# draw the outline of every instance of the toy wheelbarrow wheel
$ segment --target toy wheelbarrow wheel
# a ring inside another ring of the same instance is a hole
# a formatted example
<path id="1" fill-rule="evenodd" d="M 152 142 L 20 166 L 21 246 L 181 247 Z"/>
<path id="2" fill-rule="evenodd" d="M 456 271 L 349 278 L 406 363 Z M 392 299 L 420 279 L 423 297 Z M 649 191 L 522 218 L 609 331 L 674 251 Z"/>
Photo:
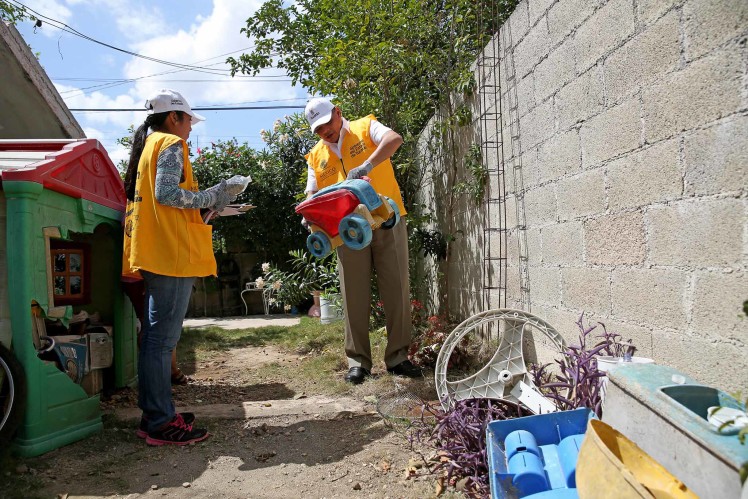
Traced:
<path id="1" fill-rule="evenodd" d="M 397 204 L 396 204 L 394 200 L 388 198 L 387 200 L 394 211 L 393 216 L 388 220 L 381 224 L 381 228 L 386 229 L 391 229 L 399 223 L 401 217 L 399 208 Z"/>
<path id="2" fill-rule="evenodd" d="M 324 234 L 320 232 L 316 232 L 309 235 L 307 239 L 307 247 L 310 253 L 317 258 L 323 258 L 332 252 L 332 247 L 330 239 Z"/>
<path id="3" fill-rule="evenodd" d="M 356 250 L 362 249 L 370 244 L 373 235 L 371 227 L 368 222 L 363 216 L 356 214 L 350 214 L 341 219 L 339 226 L 339 233 L 345 245 L 350 248 Z"/>
<path id="4" fill-rule="evenodd" d="M 11 439 L 21 423 L 25 409 L 27 393 L 26 379 L 22 366 L 10 350 L 0 343 L 0 447 L 4 447 Z"/>

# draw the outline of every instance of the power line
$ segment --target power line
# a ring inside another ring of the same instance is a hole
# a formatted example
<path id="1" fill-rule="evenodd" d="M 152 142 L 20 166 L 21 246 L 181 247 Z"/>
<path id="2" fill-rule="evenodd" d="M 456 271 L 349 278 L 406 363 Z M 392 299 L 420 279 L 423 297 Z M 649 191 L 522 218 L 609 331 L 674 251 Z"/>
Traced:
<path id="1" fill-rule="evenodd" d="M 10 2 L 31 12 L 38 18 L 45 19 L 47 23 L 59 29 L 92 42 L 129 55 L 184 70 L 189 70 L 211 74 L 225 75 L 231 71 L 227 69 L 222 69 L 208 70 L 207 68 L 185 64 L 176 63 L 155 58 L 120 48 L 93 38 L 78 31 L 65 23 L 46 16 L 15 0 L 7 0 Z"/>

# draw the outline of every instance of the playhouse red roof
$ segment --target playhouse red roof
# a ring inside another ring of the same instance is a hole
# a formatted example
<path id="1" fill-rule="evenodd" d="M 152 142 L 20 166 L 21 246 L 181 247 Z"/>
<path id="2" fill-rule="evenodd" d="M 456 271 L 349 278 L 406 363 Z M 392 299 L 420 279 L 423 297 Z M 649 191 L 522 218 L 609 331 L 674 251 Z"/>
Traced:
<path id="1" fill-rule="evenodd" d="M 0 181 L 24 181 L 41 183 L 45 188 L 76 198 L 81 198 L 124 212 L 126 201 L 123 183 L 119 173 L 101 144 L 95 139 L 61 139 L 57 140 L 0 140 Z"/>

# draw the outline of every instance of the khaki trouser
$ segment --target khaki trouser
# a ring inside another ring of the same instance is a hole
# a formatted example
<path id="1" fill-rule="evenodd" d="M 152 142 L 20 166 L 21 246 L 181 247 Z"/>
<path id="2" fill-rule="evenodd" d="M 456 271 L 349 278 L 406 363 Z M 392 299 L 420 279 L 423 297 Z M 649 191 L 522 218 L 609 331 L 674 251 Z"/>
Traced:
<path id="1" fill-rule="evenodd" d="M 376 271 L 379 291 L 386 318 L 387 342 L 384 358 L 387 367 L 393 367 L 406 359 L 411 340 L 411 319 L 409 281 L 407 231 L 404 217 L 392 230 L 379 229 L 374 231 L 371 244 L 362 250 L 353 250 L 341 245 L 337 250 L 339 261 L 339 271 L 345 316 L 345 349 L 349 367 L 361 367 L 371 370 L 372 360 L 369 336 L 369 321 L 371 297 L 371 280 L 372 266 Z"/>

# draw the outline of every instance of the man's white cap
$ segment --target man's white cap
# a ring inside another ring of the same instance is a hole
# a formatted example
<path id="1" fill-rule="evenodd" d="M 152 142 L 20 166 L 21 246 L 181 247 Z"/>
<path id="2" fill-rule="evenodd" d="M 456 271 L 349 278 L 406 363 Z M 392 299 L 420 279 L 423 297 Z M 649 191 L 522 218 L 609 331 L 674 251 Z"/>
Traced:
<path id="1" fill-rule="evenodd" d="M 203 121 L 206 118 L 192 111 L 186 100 L 179 92 L 168 89 L 162 89 L 147 100 L 145 106 L 148 110 L 148 114 L 155 114 L 172 111 L 183 111 L 192 117 L 192 123 Z"/>
<path id="2" fill-rule="evenodd" d="M 312 132 L 314 132 L 318 126 L 328 123 L 332 117 L 332 113 L 335 107 L 327 98 L 312 98 L 307 104 L 305 110 L 305 116 L 311 128 Z"/>

